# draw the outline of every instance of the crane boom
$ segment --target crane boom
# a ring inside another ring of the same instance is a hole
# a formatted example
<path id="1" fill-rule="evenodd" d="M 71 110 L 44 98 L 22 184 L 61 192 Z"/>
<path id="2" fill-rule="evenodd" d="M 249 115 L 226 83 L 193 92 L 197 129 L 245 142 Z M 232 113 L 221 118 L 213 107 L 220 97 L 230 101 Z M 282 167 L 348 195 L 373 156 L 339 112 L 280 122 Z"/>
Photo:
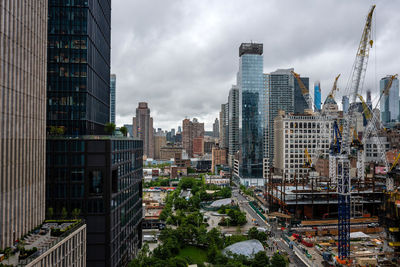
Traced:
<path id="1" fill-rule="evenodd" d="M 363 85 L 365 75 L 368 62 L 370 46 L 372 48 L 373 42 L 371 39 L 371 34 L 372 18 L 374 10 L 376 6 L 374 4 L 368 13 L 360 42 L 356 56 L 352 73 L 351 78 L 351 84 L 350 89 L 352 90 L 351 95 L 353 104 L 356 100 L 356 96 L 358 93 L 361 84 Z"/>

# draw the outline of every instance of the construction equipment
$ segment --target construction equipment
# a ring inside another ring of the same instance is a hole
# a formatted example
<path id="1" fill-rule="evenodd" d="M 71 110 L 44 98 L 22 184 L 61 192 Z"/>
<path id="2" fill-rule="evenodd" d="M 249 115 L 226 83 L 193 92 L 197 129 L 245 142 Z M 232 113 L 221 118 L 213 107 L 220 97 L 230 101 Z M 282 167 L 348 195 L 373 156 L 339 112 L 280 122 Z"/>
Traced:
<path id="1" fill-rule="evenodd" d="M 353 110 L 352 105 L 355 105 L 358 92 L 363 83 L 366 71 L 370 49 L 373 43 L 371 36 L 372 17 L 375 7 L 373 4 L 367 16 L 360 43 L 357 52 L 348 88 L 350 93 L 351 101 L 349 110 L 344 114 L 342 138 L 340 149 L 340 154 L 335 155 L 337 163 L 337 177 L 338 183 L 337 187 L 338 195 L 338 234 L 338 257 L 341 261 L 349 259 L 350 253 L 350 207 L 351 191 L 350 168 L 350 161 L 349 157 L 351 152 L 351 146 L 352 140 L 351 135 L 351 129 L 356 127 L 354 125 Z"/>
<path id="2" fill-rule="evenodd" d="M 312 165 L 312 160 L 310 154 L 308 152 L 307 148 L 305 148 L 305 162 L 304 166 L 307 168 L 315 169 L 314 168 Z"/>

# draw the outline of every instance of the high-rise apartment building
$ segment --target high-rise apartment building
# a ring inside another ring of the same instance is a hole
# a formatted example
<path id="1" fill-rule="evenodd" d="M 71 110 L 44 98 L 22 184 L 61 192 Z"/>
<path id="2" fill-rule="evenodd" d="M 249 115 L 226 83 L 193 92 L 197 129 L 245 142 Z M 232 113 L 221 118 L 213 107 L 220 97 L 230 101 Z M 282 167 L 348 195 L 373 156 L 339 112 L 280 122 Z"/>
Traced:
<path id="1" fill-rule="evenodd" d="M 263 44 L 249 43 L 242 43 L 239 49 L 239 71 L 237 76 L 238 80 L 237 83 L 241 97 L 239 112 L 239 124 L 241 131 L 241 140 L 240 145 L 241 155 L 239 161 L 239 174 L 234 174 L 240 178 L 240 183 L 248 185 L 264 185 L 262 177 L 263 152 L 264 116 L 264 96 L 263 73 Z"/>
<path id="2" fill-rule="evenodd" d="M 47 40 L 47 0 L 27 1 L 0 1 L 0 48 L 0 169 L 0 250 L 11 246 L 18 239 L 41 223 L 45 216 L 45 189 L 46 103 L 46 62 L 47 54 L 46 50 Z"/>
<path id="3" fill-rule="evenodd" d="M 317 110 L 321 110 L 321 88 L 319 80 L 314 83 L 314 105 Z"/>
<path id="4" fill-rule="evenodd" d="M 213 136 L 217 138 L 219 138 L 219 122 L 218 118 L 216 118 L 213 124 Z"/>
<path id="5" fill-rule="evenodd" d="M 163 133 L 156 133 L 154 136 L 154 159 L 158 160 L 161 159 L 161 148 L 165 146 L 166 146 L 167 142 L 167 135 Z"/>
<path id="6" fill-rule="evenodd" d="M 194 138 L 200 137 L 204 137 L 204 123 L 199 123 L 197 119 L 195 117 L 192 122 L 190 119 L 184 119 L 182 123 L 182 146 L 183 148 L 187 153 L 189 157 L 193 157 L 194 154 L 193 143 Z"/>
<path id="7" fill-rule="evenodd" d="M 385 93 L 380 103 L 381 120 L 384 125 L 387 126 L 391 123 L 395 122 L 399 122 L 399 81 L 396 77 L 392 83 L 392 85 L 388 93 Z M 380 93 L 382 93 L 386 88 L 391 76 L 386 76 L 380 80 Z"/>
<path id="8" fill-rule="evenodd" d="M 115 124 L 116 108 L 116 76 L 115 74 L 111 74 L 110 79 L 110 122 Z"/>
<path id="9" fill-rule="evenodd" d="M 228 113 L 228 151 L 228 163 L 231 168 L 233 167 L 235 154 L 239 151 L 240 147 L 239 132 L 240 131 L 239 126 L 239 100 L 240 102 L 239 93 L 239 89 L 237 86 L 233 85 L 229 92 L 228 101 L 229 112 Z"/>
<path id="10" fill-rule="evenodd" d="M 139 102 L 138 107 L 136 110 L 136 117 L 133 117 L 133 136 L 143 141 L 143 151 L 144 155 L 148 158 L 153 158 L 154 154 L 154 148 L 153 123 L 153 119 L 150 115 L 150 110 L 146 102 Z"/>
<path id="11" fill-rule="evenodd" d="M 49 1 L 48 45 L 47 110 L 47 127 L 60 126 L 65 127 L 65 134 L 72 135 L 103 134 L 105 124 L 110 121 L 110 77 L 111 25 L 111 1 Z"/>
<path id="12" fill-rule="evenodd" d="M 302 96 L 302 91 L 299 84 L 298 83 L 297 79 L 294 79 L 294 113 L 297 114 L 304 114 L 304 110 L 309 109 L 310 109 L 303 95 Z M 300 77 L 301 80 L 306 88 L 309 89 L 309 78 L 307 77 Z"/>
<path id="13" fill-rule="evenodd" d="M 264 154 L 270 164 L 272 164 L 274 157 L 274 120 L 280 110 L 290 113 L 294 113 L 294 78 L 291 72 L 293 68 L 289 69 L 279 69 L 276 71 L 269 74 L 265 74 L 263 77 L 269 81 L 264 84 L 268 87 L 265 89 L 268 93 L 268 101 L 269 105 L 268 114 L 268 122 L 267 133 L 265 137 L 265 149 Z"/>
<path id="14" fill-rule="evenodd" d="M 221 104 L 221 108 L 219 116 L 220 117 L 219 122 L 219 146 L 222 148 L 227 148 L 229 143 L 229 132 L 228 134 L 229 126 L 229 120 L 228 116 L 229 110 L 229 103 L 224 103 L 226 104 Z"/>
<path id="15" fill-rule="evenodd" d="M 87 266 L 125 266 L 135 255 L 141 245 L 142 198 L 141 197 L 143 142 L 132 138 L 104 136 L 105 124 L 110 121 L 110 50 L 111 28 L 111 1 L 49 1 L 48 22 L 48 44 L 47 123 L 48 127 L 46 173 L 46 208 L 53 208 L 56 217 L 61 215 L 64 207 L 70 215 L 74 209 L 80 209 L 80 215 L 87 221 Z M 64 127 L 65 135 L 54 135 L 53 127 Z"/>

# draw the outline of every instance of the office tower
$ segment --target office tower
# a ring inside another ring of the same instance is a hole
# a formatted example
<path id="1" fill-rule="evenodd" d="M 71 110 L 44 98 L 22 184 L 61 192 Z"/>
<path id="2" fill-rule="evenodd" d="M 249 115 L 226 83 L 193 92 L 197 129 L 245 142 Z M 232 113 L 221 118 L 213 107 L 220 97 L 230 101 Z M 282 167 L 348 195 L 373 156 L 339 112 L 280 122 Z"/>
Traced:
<path id="1" fill-rule="evenodd" d="M 163 133 L 158 133 L 154 135 L 154 159 L 158 160 L 161 159 L 161 148 L 165 146 L 166 146 L 167 142 L 167 135 Z"/>
<path id="2" fill-rule="evenodd" d="M 175 135 L 175 130 L 173 127 L 171 130 L 171 136 L 174 137 Z"/>
<path id="3" fill-rule="evenodd" d="M 321 110 L 321 90 L 320 83 L 321 82 L 317 81 L 314 84 L 314 105 L 317 110 Z"/>
<path id="4" fill-rule="evenodd" d="M 143 142 L 130 138 L 107 136 L 97 136 L 104 133 L 106 123 L 110 121 L 110 69 L 111 7 L 110 1 L 49 1 L 48 24 L 48 105 L 47 124 L 49 132 L 47 140 L 46 185 L 47 192 L 46 207 L 54 209 L 55 217 L 60 216 L 64 207 L 70 215 L 74 209 L 80 209 L 80 215 L 87 221 L 87 266 L 124 266 L 134 257 L 141 244 L 142 197 L 141 199 Z M 60 136 L 59 131 L 54 132 L 54 127 L 65 127 L 65 134 Z"/>
<path id="5" fill-rule="evenodd" d="M 219 123 L 220 121 L 219 128 L 219 146 L 222 148 L 226 148 L 228 147 L 229 139 L 228 130 L 229 124 L 228 126 L 229 120 L 228 116 L 229 110 L 229 103 L 225 103 L 227 104 L 221 104 L 220 116 Z"/>
<path id="6" fill-rule="evenodd" d="M 182 129 L 181 126 L 178 126 L 178 133 L 182 133 Z"/>
<path id="7" fill-rule="evenodd" d="M 126 127 L 128 131 L 129 137 L 133 137 L 133 125 L 131 124 L 124 124 L 124 127 Z"/>
<path id="8" fill-rule="evenodd" d="M 213 126 L 213 136 L 217 138 L 219 138 L 219 122 L 218 118 L 216 118 L 214 123 Z"/>
<path id="9" fill-rule="evenodd" d="M 381 119 L 382 123 L 387 127 L 390 123 L 399 122 L 399 81 L 397 78 L 393 80 L 392 85 L 388 93 L 385 93 L 380 103 Z M 380 80 L 380 93 L 382 93 L 386 88 L 391 76 L 386 76 Z"/>
<path id="10" fill-rule="evenodd" d="M 197 119 L 195 117 L 192 122 L 190 119 L 184 119 L 182 123 L 182 144 L 183 148 L 187 153 L 189 157 L 193 157 L 193 142 L 194 138 L 200 137 L 204 137 L 204 123 L 199 123 Z"/>
<path id="11" fill-rule="evenodd" d="M 302 96 L 302 91 L 299 84 L 298 83 L 297 79 L 294 79 L 294 113 L 297 114 L 304 114 L 304 110 L 309 109 L 310 109 L 303 95 Z M 300 77 L 301 80 L 307 89 L 309 89 L 309 78 L 307 77 Z"/>
<path id="12" fill-rule="evenodd" d="M 69 1 L 49 1 L 48 48 L 48 75 L 47 96 L 48 100 L 47 111 L 47 125 L 49 130 L 51 126 L 64 127 L 66 135 L 79 135 L 104 134 L 104 125 L 110 121 L 110 30 L 111 9 L 109 1 L 77 1 L 73 3 Z"/>
<path id="13" fill-rule="evenodd" d="M 45 214 L 45 154 L 46 84 L 47 1 L 39 0 L 31 3 L 8 1 L 0 1 L 0 25 L 1 29 L 0 34 L 1 45 L 0 56 L 0 145 L 0 249 L 10 247 L 14 242 L 43 221 Z"/>
<path id="14" fill-rule="evenodd" d="M 111 74 L 110 79 L 110 122 L 115 124 L 116 108 L 116 76 L 115 74 Z"/>
<path id="15" fill-rule="evenodd" d="M 270 164 L 273 162 L 274 156 L 274 120 L 280 110 L 290 113 L 294 112 L 294 78 L 291 72 L 293 68 L 289 69 L 279 69 L 276 71 L 269 74 L 264 75 L 264 78 L 268 81 L 264 83 L 267 87 L 266 90 L 268 93 L 269 102 L 268 117 L 268 123 L 267 132 L 265 140 L 265 148 L 267 149 L 264 154 Z"/>
<path id="16" fill-rule="evenodd" d="M 228 137 L 229 135 L 228 142 L 228 163 L 231 168 L 233 167 L 234 159 L 235 154 L 236 154 L 240 147 L 239 138 L 239 89 L 237 86 L 233 85 L 229 92 L 228 101 L 229 110 L 228 115 Z"/>
<path id="17" fill-rule="evenodd" d="M 349 108 L 349 100 L 348 96 L 343 96 L 342 99 L 342 104 L 343 112 L 347 112 Z"/>
<path id="18" fill-rule="evenodd" d="M 242 43 L 239 49 L 239 66 L 238 79 L 237 83 L 241 97 L 241 101 L 239 110 L 240 114 L 240 118 L 239 122 L 241 130 L 241 156 L 239 160 L 239 173 L 240 183 L 247 185 L 258 185 L 263 186 L 264 184 L 262 177 L 263 152 L 264 98 L 263 71 L 263 44 L 249 43 Z"/>
<path id="19" fill-rule="evenodd" d="M 136 110 L 136 117 L 133 117 L 133 136 L 138 138 L 143 141 L 143 151 L 144 155 L 148 158 L 153 158 L 154 151 L 153 128 L 153 119 L 150 115 L 150 110 L 146 102 L 139 102 L 138 108 Z"/>

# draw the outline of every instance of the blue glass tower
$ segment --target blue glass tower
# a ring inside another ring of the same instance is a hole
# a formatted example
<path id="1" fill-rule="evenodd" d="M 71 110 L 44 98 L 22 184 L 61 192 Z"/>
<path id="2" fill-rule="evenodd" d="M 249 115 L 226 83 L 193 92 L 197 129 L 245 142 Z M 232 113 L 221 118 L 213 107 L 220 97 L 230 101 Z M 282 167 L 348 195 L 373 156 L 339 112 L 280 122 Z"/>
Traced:
<path id="1" fill-rule="evenodd" d="M 110 122 L 115 124 L 115 120 L 116 112 L 115 114 L 116 106 L 116 76 L 115 74 L 111 74 L 110 79 Z"/>
<path id="2" fill-rule="evenodd" d="M 239 126 L 241 130 L 241 157 L 239 161 L 240 166 L 239 171 L 241 178 L 262 178 L 263 148 L 264 116 L 264 95 L 263 72 L 263 44 L 247 43 L 242 43 L 239 49 L 239 62 L 238 84 L 240 95 L 239 122 Z"/>
<path id="3" fill-rule="evenodd" d="M 303 114 L 305 109 L 309 109 L 308 105 L 302 93 L 300 86 L 295 78 L 294 83 L 294 113 L 301 114 Z M 301 80 L 307 89 L 309 89 L 309 78 L 307 77 L 300 77 Z"/>
<path id="4" fill-rule="evenodd" d="M 399 122 L 399 81 L 397 78 L 393 80 L 392 85 L 387 94 L 384 94 L 383 98 L 380 103 L 381 120 L 385 126 L 389 126 L 389 123 Z M 380 91 L 381 93 L 385 90 L 390 79 L 390 75 L 380 80 Z"/>
<path id="5" fill-rule="evenodd" d="M 316 108 L 316 109 L 321 110 L 321 91 L 320 82 L 318 81 L 314 83 L 314 104 Z"/>

